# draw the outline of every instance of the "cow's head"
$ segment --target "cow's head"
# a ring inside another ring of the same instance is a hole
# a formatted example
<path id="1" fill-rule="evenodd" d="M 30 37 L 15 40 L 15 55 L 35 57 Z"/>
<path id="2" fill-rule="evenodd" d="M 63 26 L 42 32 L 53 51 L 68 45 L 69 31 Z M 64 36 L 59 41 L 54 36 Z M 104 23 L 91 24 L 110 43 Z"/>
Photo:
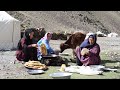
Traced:
<path id="1" fill-rule="evenodd" d="M 63 43 L 60 44 L 60 48 L 61 52 L 60 50 L 61 53 L 66 49 L 71 47 L 67 44 Z"/>
<path id="2" fill-rule="evenodd" d="M 46 32 L 44 28 L 36 28 L 38 29 L 34 28 L 34 41 L 37 42 L 39 41 L 37 40 L 40 40 L 43 36 L 44 38 L 44 36 Z"/>

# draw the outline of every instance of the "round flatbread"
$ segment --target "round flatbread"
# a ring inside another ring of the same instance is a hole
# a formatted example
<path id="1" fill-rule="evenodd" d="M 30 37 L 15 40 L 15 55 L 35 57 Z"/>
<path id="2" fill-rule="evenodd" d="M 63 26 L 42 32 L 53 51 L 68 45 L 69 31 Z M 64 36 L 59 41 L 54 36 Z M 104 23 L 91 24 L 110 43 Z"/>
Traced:
<path id="1" fill-rule="evenodd" d="M 47 68 L 45 64 L 42 64 L 38 61 L 31 61 L 27 62 L 23 65 L 28 68 L 39 69 L 46 69 Z"/>
<path id="2" fill-rule="evenodd" d="M 40 46 L 40 50 L 42 54 L 43 55 L 47 55 L 47 50 L 45 44 L 41 44 Z"/>
<path id="3" fill-rule="evenodd" d="M 87 48 L 83 48 L 81 52 L 81 55 L 84 55 L 89 53 L 89 50 Z"/>

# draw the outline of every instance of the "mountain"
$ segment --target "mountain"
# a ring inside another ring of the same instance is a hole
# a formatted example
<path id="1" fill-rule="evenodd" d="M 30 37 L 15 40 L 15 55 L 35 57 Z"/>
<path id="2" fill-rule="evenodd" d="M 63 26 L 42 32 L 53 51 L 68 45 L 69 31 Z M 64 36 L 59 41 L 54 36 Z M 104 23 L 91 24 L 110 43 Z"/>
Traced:
<path id="1" fill-rule="evenodd" d="M 115 32 L 119 34 L 120 36 L 120 11 L 7 11 L 10 15 L 21 21 L 21 30 L 25 30 L 23 29 L 27 28 L 36 27 L 34 28 L 40 27 L 44 27 L 46 31 L 56 31 L 54 32 L 62 31 L 71 32 L 77 30 L 83 30 L 87 32 L 93 32 L 100 31 L 106 34 L 110 33 L 111 32 Z"/>

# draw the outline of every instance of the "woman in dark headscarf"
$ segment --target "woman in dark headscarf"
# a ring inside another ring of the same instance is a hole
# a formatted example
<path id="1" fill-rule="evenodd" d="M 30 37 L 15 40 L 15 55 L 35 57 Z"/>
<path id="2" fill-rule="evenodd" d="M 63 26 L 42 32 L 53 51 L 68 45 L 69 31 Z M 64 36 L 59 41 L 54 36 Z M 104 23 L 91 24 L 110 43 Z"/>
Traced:
<path id="1" fill-rule="evenodd" d="M 99 65 L 101 61 L 99 54 L 100 54 L 100 46 L 96 43 L 97 39 L 96 34 L 93 34 L 89 36 L 88 39 L 84 40 L 82 44 L 78 47 L 76 49 L 77 63 L 79 65 L 87 65 L 85 66 L 90 65 Z"/>
<path id="2" fill-rule="evenodd" d="M 18 43 L 16 54 L 16 56 L 17 60 L 21 61 L 25 61 L 26 62 L 30 60 L 35 60 L 36 62 L 37 58 L 37 44 L 33 44 L 33 40 L 34 30 L 33 32 L 34 28 L 32 28 L 30 29 L 25 30 L 25 32 L 23 38 L 21 39 L 20 40 Z"/>

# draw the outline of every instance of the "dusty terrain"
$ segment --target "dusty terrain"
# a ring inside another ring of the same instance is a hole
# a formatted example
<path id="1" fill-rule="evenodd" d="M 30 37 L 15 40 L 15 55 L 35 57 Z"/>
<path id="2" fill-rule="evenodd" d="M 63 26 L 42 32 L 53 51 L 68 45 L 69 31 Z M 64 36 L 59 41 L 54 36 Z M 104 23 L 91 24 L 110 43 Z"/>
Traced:
<path id="1" fill-rule="evenodd" d="M 92 31 L 92 32 L 101 31 L 104 33 L 116 32 L 117 33 L 120 35 L 120 12 L 118 11 L 7 11 L 8 13 L 17 19 L 21 21 L 21 30 L 25 28 L 36 27 L 44 27 L 46 31 L 65 31 L 69 32 L 77 30 Z M 27 72 L 27 70 L 21 63 L 17 62 L 14 65 L 15 55 L 15 51 L 0 51 L 0 79 L 50 79 L 49 74 L 55 72 L 57 72 L 57 69 L 60 67 L 49 67 L 49 69 L 42 75 L 29 75 Z M 109 62 L 113 62 L 117 60 L 117 62 L 120 61 L 120 37 L 114 38 L 99 37 L 97 41 L 101 48 L 101 55 L 104 62 L 105 59 L 109 59 Z M 85 76 L 77 75 L 72 77 L 73 79 L 86 78 L 111 78 L 120 78 L 120 73 L 113 73 L 111 71 L 109 75 L 109 73 L 105 73 L 104 76 L 89 77 Z M 59 46 L 61 42 L 65 42 L 64 41 L 58 40 L 53 40 L 50 42 L 52 47 L 55 49 L 59 49 Z M 69 53 L 70 55 L 72 54 L 72 50 L 70 49 L 68 49 L 63 52 Z M 71 63 L 74 64 L 75 66 L 75 63 Z M 102 56 L 106 55 L 105 56 L 105 57 Z"/>
<path id="2" fill-rule="evenodd" d="M 100 31 L 106 34 L 106 33 L 115 32 L 119 34 L 120 35 L 120 17 L 120 12 L 118 11 L 7 11 L 8 13 L 17 19 L 21 21 L 21 31 L 23 28 L 38 27 L 44 27 L 46 31 L 64 31 L 69 32 L 77 30 L 83 30 L 87 32 L 90 31 L 94 32 L 99 31 Z"/>
<path id="3" fill-rule="evenodd" d="M 0 51 L 0 79 L 50 79 L 49 74 L 52 72 L 56 72 L 59 67 L 49 67 L 49 69 L 44 73 L 46 74 L 40 75 L 30 75 L 27 73 L 27 69 L 23 67 L 23 64 L 16 62 L 16 64 L 14 64 L 14 60 L 16 59 L 15 56 L 15 51 Z M 120 38 L 98 38 L 98 43 L 100 44 L 101 48 L 101 54 L 104 54 L 108 52 L 118 52 L 120 55 L 120 41 L 119 43 L 120 39 Z M 59 45 L 61 42 L 65 42 L 60 40 L 55 41 L 53 40 L 50 42 L 52 47 L 55 49 L 59 49 Z M 118 73 L 113 73 L 112 76 L 108 75 L 109 76 L 111 76 L 108 78 L 115 78 L 115 76 L 120 76 L 120 74 Z M 71 49 L 66 50 L 63 52 L 66 52 L 70 54 L 72 54 L 72 53 Z M 82 78 L 82 76 L 77 75 L 76 77 L 72 77 L 75 78 Z M 89 77 L 83 76 L 83 78 L 95 78 L 93 77 Z M 106 76 L 102 76 L 102 78 L 106 78 L 107 77 L 107 74 L 104 75 Z M 101 78 L 99 75 L 97 78 Z M 112 58 L 109 59 L 112 60 Z M 119 59 L 120 61 L 120 56 Z M 112 73 L 111 71 L 110 73 Z"/>

